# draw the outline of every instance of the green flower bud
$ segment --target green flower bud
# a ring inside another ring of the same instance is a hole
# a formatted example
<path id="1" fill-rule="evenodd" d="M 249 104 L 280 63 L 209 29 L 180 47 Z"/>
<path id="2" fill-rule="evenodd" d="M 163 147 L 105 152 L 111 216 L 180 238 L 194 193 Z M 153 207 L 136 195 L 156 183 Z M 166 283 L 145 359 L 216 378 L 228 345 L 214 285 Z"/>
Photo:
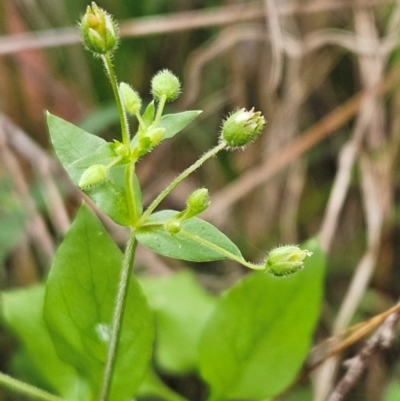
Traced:
<path id="1" fill-rule="evenodd" d="M 126 111 L 130 114 L 135 115 L 139 113 L 141 109 L 142 103 L 141 99 L 138 93 L 127 84 L 123 82 L 119 84 L 119 91 L 123 105 Z"/>
<path id="2" fill-rule="evenodd" d="M 221 140 L 227 143 L 228 146 L 233 149 L 244 146 L 252 142 L 261 132 L 265 124 L 265 120 L 261 113 L 262 112 L 254 112 L 254 107 L 249 111 L 243 108 L 231 114 L 223 123 L 221 134 Z"/>
<path id="3" fill-rule="evenodd" d="M 190 218 L 196 216 L 201 213 L 208 208 L 210 202 L 208 190 L 207 188 L 200 188 L 191 193 L 187 199 L 186 204 L 187 207 L 184 215 L 185 219 Z"/>
<path id="4" fill-rule="evenodd" d="M 92 165 L 83 173 L 80 180 L 78 185 L 81 189 L 85 189 L 94 185 L 100 184 L 106 180 L 107 176 L 107 172 L 108 170 L 106 166 L 102 165 Z"/>
<path id="5" fill-rule="evenodd" d="M 117 140 L 114 140 L 114 150 L 117 156 L 126 157 L 129 155 L 130 151 L 129 146 L 126 145 Z"/>
<path id="6" fill-rule="evenodd" d="M 175 100 L 178 96 L 180 92 L 180 82 L 178 78 L 171 72 L 166 69 L 157 73 L 153 78 L 151 82 L 151 91 L 154 98 L 158 100 L 165 94 L 167 101 L 171 101 Z"/>
<path id="7" fill-rule="evenodd" d="M 163 138 L 165 134 L 165 128 L 159 127 L 160 128 L 151 129 L 151 130 L 147 132 L 146 136 L 150 139 L 151 146 L 152 148 L 156 146 L 160 143 Z"/>
<path id="8" fill-rule="evenodd" d="M 109 14 L 104 10 L 100 8 L 93 2 L 91 6 L 87 6 L 86 12 L 82 19 L 80 26 L 83 40 L 84 43 L 89 50 L 98 55 L 102 55 L 114 51 L 117 45 L 119 37 L 117 25 Z"/>
<path id="9" fill-rule="evenodd" d="M 172 235 L 178 234 L 180 232 L 181 228 L 181 223 L 178 219 L 172 218 L 165 223 L 165 228 L 168 233 Z"/>
<path id="10" fill-rule="evenodd" d="M 291 245 L 286 246 L 281 246 L 274 249 L 270 252 L 265 262 L 265 266 L 268 271 L 274 275 L 279 276 L 288 275 L 296 272 L 304 268 L 304 260 L 308 257 L 313 253 L 307 250 L 302 250 L 297 246 Z"/>

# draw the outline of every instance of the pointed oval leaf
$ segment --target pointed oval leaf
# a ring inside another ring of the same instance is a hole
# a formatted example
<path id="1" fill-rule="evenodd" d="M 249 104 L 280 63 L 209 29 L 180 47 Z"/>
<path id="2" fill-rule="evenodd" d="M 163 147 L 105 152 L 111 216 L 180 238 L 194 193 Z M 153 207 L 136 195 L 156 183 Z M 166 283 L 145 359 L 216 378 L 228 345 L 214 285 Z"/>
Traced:
<path id="1" fill-rule="evenodd" d="M 169 257 L 191 261 L 202 262 L 229 258 L 229 254 L 242 258 L 241 252 L 235 244 L 215 227 L 211 224 L 195 217 L 182 222 L 180 231 L 176 234 L 171 234 L 164 228 L 164 223 L 176 215 L 178 212 L 171 210 L 164 210 L 151 215 L 145 225 L 137 229 L 136 233 L 137 239 L 140 243 L 158 253 Z"/>
<path id="2" fill-rule="evenodd" d="M 51 139 L 57 155 L 63 166 L 66 170 L 72 181 L 78 186 L 82 174 L 91 166 L 97 164 L 108 165 L 116 156 L 114 150 L 114 145 L 94 135 L 90 134 L 70 123 L 49 113 L 47 113 L 47 121 Z M 117 223 L 123 225 L 129 225 L 130 221 L 127 198 L 125 188 L 125 177 L 124 166 L 118 165 L 109 170 L 106 181 L 98 185 L 95 185 L 84 190 L 96 204 L 97 206 Z M 135 180 L 135 188 L 140 190 L 136 178 Z"/>
<path id="3" fill-rule="evenodd" d="M 209 320 L 200 343 L 200 371 L 202 376 L 210 386 L 210 400 L 233 399 L 270 399 L 285 389 L 293 380 L 300 369 L 308 352 L 314 328 L 318 319 L 322 294 L 324 263 L 324 257 L 315 239 L 304 245 L 306 249 L 313 251 L 314 255 L 306 260 L 304 270 L 290 276 L 278 279 L 262 272 L 253 273 L 247 276 L 224 294 Z"/>
<path id="4" fill-rule="evenodd" d="M 85 377 L 91 385 L 93 399 L 97 398 L 101 385 L 111 327 L 112 318 L 119 281 L 119 276 L 123 257 L 119 249 L 111 240 L 98 220 L 86 207 L 82 205 L 74 222 L 57 251 L 47 282 L 44 310 L 44 317 L 57 352 L 61 359 L 73 365 L 81 375 Z M 152 316 L 144 296 L 136 280 L 132 277 L 129 284 L 126 306 L 110 398 L 122 401 L 131 399 L 143 379 L 150 358 L 153 338 L 153 327 Z"/>
<path id="5" fill-rule="evenodd" d="M 167 139 L 172 137 L 181 131 L 203 111 L 195 110 L 193 111 L 186 111 L 173 114 L 164 115 L 161 119 L 158 126 L 166 129 L 165 134 L 163 139 Z"/>
<path id="6" fill-rule="evenodd" d="M 51 139 L 57 155 L 62 164 L 67 171 L 73 182 L 77 185 L 84 170 L 92 164 L 103 164 L 96 161 L 86 166 L 80 166 L 76 168 L 72 165 L 76 162 L 81 159 L 98 152 L 96 157 L 100 159 L 106 157 L 109 153 L 109 149 L 105 140 L 99 137 L 90 134 L 78 127 L 54 115 L 47 113 L 47 122 Z M 106 155 L 102 154 L 106 151 Z"/>

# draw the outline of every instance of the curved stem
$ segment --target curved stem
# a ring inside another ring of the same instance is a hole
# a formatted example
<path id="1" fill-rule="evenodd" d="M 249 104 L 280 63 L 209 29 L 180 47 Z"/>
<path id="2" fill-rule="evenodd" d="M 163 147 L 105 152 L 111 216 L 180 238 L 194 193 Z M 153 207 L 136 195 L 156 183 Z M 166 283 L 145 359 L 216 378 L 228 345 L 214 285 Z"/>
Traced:
<path id="1" fill-rule="evenodd" d="M 0 382 L 3 386 L 12 390 L 19 393 L 27 395 L 33 398 L 38 400 L 49 401 L 64 401 L 63 398 L 54 395 L 43 390 L 18 380 L 1 372 L 0 373 Z"/>
<path id="2" fill-rule="evenodd" d="M 199 159 L 192 165 L 175 178 L 156 198 L 150 205 L 143 214 L 139 221 L 139 225 L 145 223 L 146 220 L 155 209 L 170 192 L 186 178 L 206 161 L 210 158 L 214 156 L 220 151 L 224 149 L 228 145 L 224 142 L 220 142 L 218 145 L 211 149 L 207 152 Z"/>
<path id="3" fill-rule="evenodd" d="M 137 241 L 133 230 L 131 228 L 125 252 L 120 276 L 119 285 L 114 312 L 112 324 L 110 340 L 104 374 L 101 392 L 99 401 L 107 401 L 109 396 L 113 376 L 121 330 L 121 327 L 129 284 L 130 271 L 132 266 L 137 245 Z"/>
<path id="4" fill-rule="evenodd" d="M 126 114 L 124 109 L 122 103 L 117 84 L 116 76 L 112 62 L 109 53 L 102 56 L 105 67 L 108 76 L 110 81 L 116 102 L 121 128 L 122 141 L 124 145 L 129 145 L 130 140 L 129 135 L 129 128 Z"/>

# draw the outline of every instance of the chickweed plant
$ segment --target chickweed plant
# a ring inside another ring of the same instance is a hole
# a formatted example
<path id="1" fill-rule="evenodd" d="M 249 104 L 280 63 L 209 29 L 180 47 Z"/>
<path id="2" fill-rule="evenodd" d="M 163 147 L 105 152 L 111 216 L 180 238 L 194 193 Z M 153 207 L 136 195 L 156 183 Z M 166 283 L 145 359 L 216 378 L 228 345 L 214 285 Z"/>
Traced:
<path id="1" fill-rule="evenodd" d="M 267 399 L 284 390 L 294 379 L 304 361 L 318 316 L 322 287 L 323 258 L 316 239 L 308 241 L 307 246 L 311 251 L 292 245 L 277 247 L 270 252 L 261 264 L 246 262 L 237 246 L 214 226 L 198 217 L 211 203 L 207 188 L 198 188 L 188 196 L 184 210 L 157 210 L 158 206 L 177 186 L 206 161 L 224 150 L 242 149 L 255 140 L 265 127 L 265 119 L 259 111 L 240 109 L 234 112 L 223 122 L 216 145 L 178 176 L 145 209 L 142 202 L 140 183 L 135 172 L 137 162 L 165 140 L 173 137 L 199 115 L 200 111 L 187 111 L 164 115 L 164 106 L 179 97 L 181 86 L 179 79 L 167 69 L 157 73 L 151 81 L 152 102 L 144 109 L 139 94 L 126 83 L 118 83 L 111 58 L 119 41 L 117 24 L 107 12 L 92 3 L 87 9 L 80 24 L 84 44 L 103 64 L 112 88 L 120 120 L 121 136 L 110 143 L 53 115 L 47 114 L 49 131 L 57 156 L 74 183 L 93 200 L 97 207 L 119 224 L 128 228 L 129 235 L 123 255 L 88 207 L 83 203 L 57 252 L 46 283 L 29 288 L 3 292 L 2 320 L 21 342 L 19 373 L 30 385 L 1 373 L 0 384 L 32 398 L 51 401 L 61 400 L 82 401 L 127 401 L 135 397 L 152 396 L 173 401 L 186 399 L 163 384 L 156 372 L 178 375 L 195 374 L 207 385 L 209 401 L 232 399 Z M 189 272 L 179 273 L 163 279 L 134 277 L 131 272 L 138 243 L 164 256 L 198 262 L 230 259 L 254 271 L 220 296 L 212 296 L 203 289 Z M 131 134 L 127 115 L 137 118 L 137 133 Z"/>

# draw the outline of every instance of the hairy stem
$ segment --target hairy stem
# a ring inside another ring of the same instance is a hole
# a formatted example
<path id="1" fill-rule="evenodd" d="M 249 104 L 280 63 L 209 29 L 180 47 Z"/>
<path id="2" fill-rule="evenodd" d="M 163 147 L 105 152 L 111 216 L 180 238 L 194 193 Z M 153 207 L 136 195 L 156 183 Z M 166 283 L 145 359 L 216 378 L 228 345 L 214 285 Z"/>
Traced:
<path id="1" fill-rule="evenodd" d="M 158 105 L 156 117 L 155 118 L 153 124 L 157 127 L 162 115 L 166 102 L 166 96 L 164 93 L 161 98 Z"/>
<path id="2" fill-rule="evenodd" d="M 106 71 L 110 81 L 116 102 L 121 127 L 122 143 L 125 145 L 129 146 L 130 140 L 129 132 L 129 128 L 126 114 L 122 104 L 120 94 L 118 89 L 116 76 L 113 65 L 111 60 L 111 56 L 108 54 L 106 54 L 101 57 L 105 66 Z"/>
<path id="3" fill-rule="evenodd" d="M 125 166 L 125 186 L 126 190 L 128 207 L 131 226 L 135 225 L 139 217 L 138 206 L 136 202 L 134 190 L 134 181 L 135 163 L 132 161 Z"/>
<path id="4" fill-rule="evenodd" d="M 120 277 L 119 285 L 114 312 L 111 330 L 111 334 L 106 363 L 103 379 L 102 388 L 99 401 L 107 401 L 109 396 L 114 370 L 118 348 L 124 311 L 129 284 L 130 270 L 133 263 L 137 242 L 133 229 L 131 228 L 125 252 Z"/>
<path id="5" fill-rule="evenodd" d="M 59 397 L 38 388 L 28 384 L 20 381 L 5 374 L 0 371 L 0 382 L 3 386 L 12 390 L 19 393 L 24 394 L 28 396 L 38 400 L 49 401 L 63 401 L 63 399 Z"/>
<path id="6" fill-rule="evenodd" d="M 150 205 L 147 209 L 143 214 L 139 222 L 143 224 L 147 221 L 146 220 L 155 209 L 170 192 L 186 178 L 198 168 L 206 161 L 210 158 L 214 156 L 220 151 L 224 149 L 228 145 L 224 142 L 220 142 L 218 145 L 211 149 L 207 152 L 199 159 L 195 163 L 185 170 L 172 181 L 157 197 Z"/>

